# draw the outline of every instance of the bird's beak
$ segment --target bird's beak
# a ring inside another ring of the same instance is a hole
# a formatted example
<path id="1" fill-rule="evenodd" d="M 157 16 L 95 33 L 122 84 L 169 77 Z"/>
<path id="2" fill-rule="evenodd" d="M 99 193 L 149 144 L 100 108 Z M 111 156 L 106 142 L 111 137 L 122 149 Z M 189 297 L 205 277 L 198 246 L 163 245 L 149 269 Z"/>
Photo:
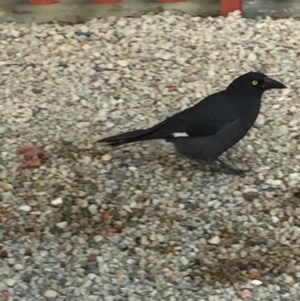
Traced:
<path id="1" fill-rule="evenodd" d="M 282 89 L 287 88 L 284 84 L 271 78 L 267 77 L 265 77 L 264 80 L 265 84 L 264 82 L 264 87 L 266 90 L 271 89 Z"/>

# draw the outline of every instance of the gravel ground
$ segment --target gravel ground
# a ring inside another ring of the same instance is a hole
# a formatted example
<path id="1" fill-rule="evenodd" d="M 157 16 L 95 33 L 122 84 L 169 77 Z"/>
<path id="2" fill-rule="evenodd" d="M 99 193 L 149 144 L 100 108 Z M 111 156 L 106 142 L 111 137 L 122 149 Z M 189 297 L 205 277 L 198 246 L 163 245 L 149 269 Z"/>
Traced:
<path id="1" fill-rule="evenodd" d="M 247 20 L 234 13 L 226 19 L 182 16 L 165 12 L 158 15 L 146 15 L 139 18 L 98 20 L 74 26 L 54 24 L 33 25 L 0 24 L 1 114 L 1 145 L 0 170 L 1 190 L 0 213 L 0 300 L 81 300 L 128 301 L 149 300 L 220 301 L 261 300 L 266 301 L 299 300 L 300 292 L 300 164 L 300 103 L 298 98 L 300 86 L 300 25 L 296 20 Z M 209 173 L 205 168 L 153 143 L 136 144 L 112 150 L 92 143 L 97 139 L 123 130 L 152 125 L 166 117 L 195 103 L 203 97 L 224 87 L 235 77 L 250 70 L 263 71 L 288 85 L 290 89 L 267 92 L 264 96 L 261 114 L 255 126 L 241 142 L 225 154 L 224 158 L 239 167 L 252 169 L 243 177 Z M 35 146 L 30 149 L 20 149 L 31 144 Z"/>

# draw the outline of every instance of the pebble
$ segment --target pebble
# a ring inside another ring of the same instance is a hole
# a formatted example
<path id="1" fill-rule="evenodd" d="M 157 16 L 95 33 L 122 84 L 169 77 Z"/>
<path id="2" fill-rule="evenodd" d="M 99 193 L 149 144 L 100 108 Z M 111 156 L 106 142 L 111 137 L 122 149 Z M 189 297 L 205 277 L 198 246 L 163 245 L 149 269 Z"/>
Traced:
<path id="1" fill-rule="evenodd" d="M 88 208 L 89 212 L 93 215 L 97 215 L 98 213 L 98 208 L 95 204 L 91 204 Z"/>
<path id="2" fill-rule="evenodd" d="M 64 229 L 68 224 L 68 222 L 64 221 L 57 223 L 56 226 L 61 229 Z"/>
<path id="3" fill-rule="evenodd" d="M 186 59 L 181 57 L 176 57 L 175 60 L 178 65 L 184 65 L 186 61 Z"/>
<path id="4" fill-rule="evenodd" d="M 208 242 L 210 244 L 214 245 L 218 245 L 220 242 L 220 237 L 219 236 L 215 236 L 211 238 Z"/>
<path id="5" fill-rule="evenodd" d="M 258 196 L 258 190 L 254 188 L 246 188 L 245 190 L 244 188 L 243 195 L 244 199 L 248 201 L 252 201 L 254 199 Z"/>
<path id="6" fill-rule="evenodd" d="M 103 155 L 101 158 L 103 161 L 110 161 L 112 158 L 112 156 L 108 154 Z"/>
<path id="7" fill-rule="evenodd" d="M 102 122 L 108 121 L 106 120 L 108 119 L 106 114 L 104 113 L 106 112 L 99 112 L 98 115 L 98 120 Z"/>
<path id="8" fill-rule="evenodd" d="M 20 211 L 29 212 L 32 210 L 31 206 L 27 205 L 23 205 L 19 207 L 19 209 Z"/>
<path id="9" fill-rule="evenodd" d="M 240 293 L 240 297 L 243 299 L 250 298 L 252 296 L 252 292 L 250 290 L 246 289 L 244 290 Z"/>
<path id="10" fill-rule="evenodd" d="M 255 286 L 259 286 L 263 284 L 263 282 L 259 280 L 255 279 L 253 280 L 251 280 L 251 284 Z"/>
<path id="11" fill-rule="evenodd" d="M 16 264 L 15 263 L 14 268 L 16 271 L 20 271 L 24 269 L 24 266 L 21 264 Z"/>
<path id="12" fill-rule="evenodd" d="M 290 275 L 284 274 L 284 279 L 285 283 L 286 283 L 290 284 L 294 282 L 294 280 Z"/>
<path id="13" fill-rule="evenodd" d="M 14 38 L 18 38 L 20 36 L 20 32 L 16 30 L 11 30 L 10 33 Z"/>
<path id="14" fill-rule="evenodd" d="M 258 126 L 263 126 L 265 123 L 265 117 L 261 114 L 259 114 L 256 120 L 255 125 Z"/>
<path id="15" fill-rule="evenodd" d="M 97 235 L 95 236 L 94 237 L 94 242 L 97 243 L 103 241 L 103 237 L 101 235 Z"/>
<path id="16" fill-rule="evenodd" d="M 7 278 L 5 282 L 7 286 L 12 287 L 15 285 L 15 280 L 11 278 L 8 279 Z"/>
<path id="17" fill-rule="evenodd" d="M 189 264 L 189 260 L 185 257 L 184 256 L 180 258 L 180 260 L 181 264 L 185 266 Z"/>
<path id="18" fill-rule="evenodd" d="M 3 190 L 6 191 L 11 191 L 13 189 L 13 185 L 12 185 L 8 183 L 2 183 L 2 185 L 1 185 Z"/>
<path id="19" fill-rule="evenodd" d="M 54 206 L 58 206 L 62 204 L 63 204 L 63 199 L 61 198 L 57 198 L 53 200 L 52 199 L 51 204 Z"/>
<path id="20" fill-rule="evenodd" d="M 121 60 L 117 61 L 117 64 L 122 67 L 127 67 L 128 65 L 128 61 L 124 60 Z"/>
<path id="21" fill-rule="evenodd" d="M 58 296 L 58 292 L 50 289 L 46 290 L 44 293 L 44 297 L 49 298 L 57 298 Z"/>
<path id="22" fill-rule="evenodd" d="M 254 53 L 249 53 L 248 58 L 249 61 L 252 62 L 256 62 L 257 60 L 257 55 Z"/>
<path id="23" fill-rule="evenodd" d="M 0 180 L 4 180 L 7 176 L 7 169 L 2 165 L 0 165 Z"/>

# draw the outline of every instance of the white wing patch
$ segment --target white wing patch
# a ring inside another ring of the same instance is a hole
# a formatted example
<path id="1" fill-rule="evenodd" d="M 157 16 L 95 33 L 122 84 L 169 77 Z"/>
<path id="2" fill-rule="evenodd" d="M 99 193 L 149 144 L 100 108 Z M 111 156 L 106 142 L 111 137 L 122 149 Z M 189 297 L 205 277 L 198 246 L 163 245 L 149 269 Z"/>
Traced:
<path id="1" fill-rule="evenodd" d="M 175 138 L 185 137 L 189 137 L 189 135 L 185 132 L 177 132 L 170 134 Z"/>

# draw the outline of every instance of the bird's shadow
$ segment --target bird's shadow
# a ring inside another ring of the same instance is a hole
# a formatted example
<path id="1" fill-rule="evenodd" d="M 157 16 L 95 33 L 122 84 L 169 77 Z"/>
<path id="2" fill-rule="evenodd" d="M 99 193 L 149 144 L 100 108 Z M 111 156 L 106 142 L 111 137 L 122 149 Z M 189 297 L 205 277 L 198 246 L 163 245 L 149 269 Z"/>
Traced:
<path id="1" fill-rule="evenodd" d="M 285 273 L 295 276 L 296 270 L 290 265 L 291 261 L 288 257 L 283 261 L 279 259 L 287 248 L 279 245 L 277 248 L 266 254 L 261 254 L 258 252 L 248 252 L 247 256 L 243 258 L 225 259 L 219 259 L 218 262 L 208 263 L 205 257 L 200 256 L 188 266 L 191 270 L 190 276 L 196 283 L 198 278 L 204 279 L 207 284 L 213 285 L 217 282 L 224 284 L 233 284 L 239 282 L 245 283 L 252 278 L 259 279 L 263 281 L 268 278 L 268 274 L 272 274 L 274 277 L 279 276 Z M 279 263 L 277 265 L 271 264 L 277 259 Z M 251 272 L 254 270 L 259 271 L 255 273 Z M 203 282 L 198 284 L 203 285 Z"/>
<path id="2" fill-rule="evenodd" d="M 188 172 L 194 171 L 197 172 L 203 172 L 204 175 L 209 176 L 223 175 L 232 176 L 237 176 L 244 177 L 251 169 L 245 171 L 245 172 L 230 170 L 225 168 L 215 169 L 215 166 L 213 166 L 212 162 L 208 162 L 193 160 L 186 158 L 178 153 L 170 151 L 168 148 L 165 152 L 161 149 L 148 149 L 144 152 L 142 152 L 139 159 L 134 158 L 132 150 L 123 146 L 113 151 L 114 152 L 113 157 L 115 161 L 126 162 L 130 160 L 133 165 L 140 168 L 145 167 L 151 165 L 151 166 L 155 165 L 170 169 L 174 172 L 177 172 L 185 170 Z M 109 153 L 110 149 L 104 152 Z M 235 166 L 232 167 L 236 168 Z"/>

